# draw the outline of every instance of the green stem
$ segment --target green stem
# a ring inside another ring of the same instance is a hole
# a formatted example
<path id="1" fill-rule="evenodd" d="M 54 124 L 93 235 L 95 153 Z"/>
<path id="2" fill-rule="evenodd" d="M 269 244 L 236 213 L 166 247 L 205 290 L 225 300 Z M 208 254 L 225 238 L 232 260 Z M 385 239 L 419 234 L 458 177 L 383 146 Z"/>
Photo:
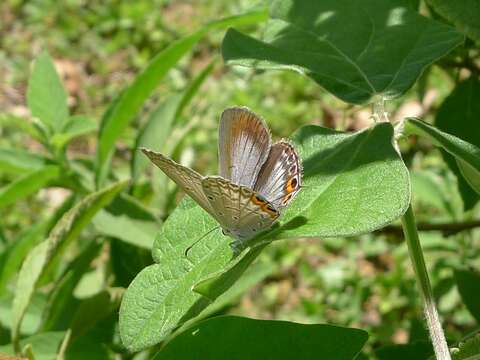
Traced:
<path id="1" fill-rule="evenodd" d="M 415 219 L 411 203 L 402 218 L 402 224 L 404 233 L 407 243 L 410 256 L 416 277 L 419 283 L 424 303 L 424 312 L 429 332 L 437 360 L 450 360 L 451 358 L 443 330 L 441 326 L 437 310 L 435 306 L 434 299 L 422 251 L 416 226 Z"/>

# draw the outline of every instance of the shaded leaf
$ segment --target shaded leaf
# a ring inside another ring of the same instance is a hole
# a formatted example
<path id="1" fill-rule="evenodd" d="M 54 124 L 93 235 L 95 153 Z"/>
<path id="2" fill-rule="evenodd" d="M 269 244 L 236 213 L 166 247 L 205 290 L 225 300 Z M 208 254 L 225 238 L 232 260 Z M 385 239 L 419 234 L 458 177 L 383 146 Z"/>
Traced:
<path id="1" fill-rule="evenodd" d="M 238 280 L 251 264 L 258 256 L 266 245 L 264 244 L 248 250 L 248 252 L 238 261 L 226 271 L 219 275 L 205 280 L 194 286 L 193 290 L 211 300 L 212 302 L 225 292 Z"/>
<path id="2" fill-rule="evenodd" d="M 468 164 L 468 170 L 464 175 L 469 176 L 469 183 L 473 186 L 479 183 L 480 173 L 480 148 L 457 137 L 441 131 L 437 128 L 415 118 L 408 118 L 405 123 L 405 130 L 406 134 L 415 134 L 426 138 L 429 140 L 435 145 L 443 149 L 455 158 L 457 162 L 462 163 L 462 167 L 465 168 Z M 477 200 L 479 195 L 476 195 L 475 203 Z M 480 188 L 475 190 L 480 192 Z"/>
<path id="3" fill-rule="evenodd" d="M 35 171 L 25 175 L 14 181 L 8 185 L 0 189 L 0 208 L 15 202 L 20 199 L 24 198 L 35 193 L 47 184 L 52 180 L 60 176 L 60 168 L 56 166 L 50 165 L 41 168 Z"/>
<path id="4" fill-rule="evenodd" d="M 476 333 L 476 335 L 466 341 L 461 343 L 457 351 L 452 352 L 452 360 L 476 360 L 480 358 L 480 335 Z"/>
<path id="5" fill-rule="evenodd" d="M 125 188 L 128 182 L 120 182 L 86 197 L 63 216 L 52 230 L 48 238 L 31 250 L 24 262 L 20 271 L 18 278 L 15 297 L 13 303 L 12 338 L 14 345 L 18 341 L 19 329 L 24 315 L 33 295 L 38 282 L 43 272 L 50 262 L 52 262 L 69 243 L 75 239 L 98 211 L 105 206 L 121 191 Z"/>
<path id="6" fill-rule="evenodd" d="M 132 120 L 145 101 L 170 69 L 175 66 L 180 59 L 193 48 L 193 46 L 207 34 L 211 30 L 224 28 L 230 26 L 254 23 L 262 21 L 266 18 L 265 11 L 257 11 L 216 21 L 208 24 L 196 32 L 177 41 L 171 44 L 164 50 L 157 54 L 146 68 L 139 74 L 131 85 L 123 92 L 113 108 L 102 119 L 97 156 L 97 186 L 103 182 L 107 175 L 114 146 L 116 140 Z"/>
<path id="7" fill-rule="evenodd" d="M 67 95 L 50 57 L 48 53 L 44 52 L 34 61 L 33 70 L 28 84 L 27 99 L 28 106 L 33 116 L 39 119 L 54 133 L 60 132 L 64 125 L 67 119 L 69 114 L 67 102 Z"/>
<path id="8" fill-rule="evenodd" d="M 428 4 L 433 7 L 436 12 L 455 25 L 458 29 L 477 42 L 480 42 L 480 3 L 475 0 L 457 0 L 453 1 L 445 0 L 427 0 Z"/>
<path id="9" fill-rule="evenodd" d="M 349 103 L 360 104 L 372 101 L 373 97 L 394 98 L 399 97 L 409 89 L 420 75 L 425 67 L 444 55 L 463 42 L 463 36 L 451 27 L 421 16 L 403 1 L 387 0 L 362 0 L 358 1 L 340 0 L 315 1 L 303 0 L 271 0 L 270 5 L 270 14 L 273 20 L 268 23 L 263 42 L 231 29 L 226 33 L 222 46 L 222 51 L 225 61 L 231 64 L 268 69 L 291 69 L 307 75 L 332 94 Z"/>
<path id="10" fill-rule="evenodd" d="M 64 213 L 72 207 L 76 199 L 76 195 L 72 195 L 67 198 L 54 212 L 47 221 L 38 222 L 22 233 L 13 241 L 10 243 L 0 261 L 0 294 L 4 292 L 7 285 L 17 273 L 25 257 L 33 246 L 43 240 Z"/>
<path id="11" fill-rule="evenodd" d="M 474 75 L 468 79 L 458 84 L 452 92 L 441 105 L 435 118 L 435 123 L 438 128 L 443 131 L 453 135 L 480 148 L 480 138 L 475 131 L 471 131 L 478 126 L 478 119 L 476 115 L 480 110 L 480 82 Z M 480 192 L 480 174 L 475 175 L 475 169 L 469 169 L 468 166 L 461 161 L 457 161 L 450 155 L 444 154 L 448 165 L 457 176 L 459 184 L 459 189 L 463 199 L 466 209 L 470 209 L 476 204 L 480 196 L 471 189 L 476 189 L 477 193 Z"/>
<path id="12" fill-rule="evenodd" d="M 206 320 L 190 328 L 170 341 L 153 359 L 196 359 L 200 357 L 213 360 L 222 359 L 294 359 L 302 360 L 313 359 L 324 359 L 341 360 L 354 359 L 362 349 L 368 337 L 367 333 L 363 330 L 319 324 L 301 324 L 284 321 L 260 320 L 229 316 L 223 316 Z"/>
<path id="13" fill-rule="evenodd" d="M 476 272 L 468 270 L 455 270 L 455 282 L 456 280 L 458 290 L 461 296 L 463 302 L 466 306 L 469 311 L 479 324 L 480 322 L 480 302 L 478 301 L 478 297 L 480 293 L 480 274 Z"/>
<path id="14" fill-rule="evenodd" d="M 68 267 L 65 272 L 56 283 L 55 287 L 50 293 L 49 299 L 46 308 L 44 312 L 41 330 L 46 331 L 64 330 L 68 329 L 75 309 L 80 301 L 74 297 L 74 290 L 77 285 L 83 276 L 88 270 L 92 261 L 98 254 L 101 249 L 101 244 L 96 242 L 91 242 L 81 253 L 78 258 L 73 261 Z"/>
<path id="15" fill-rule="evenodd" d="M 379 360 L 402 360 L 406 359 L 413 360 L 425 360 L 429 359 L 432 354 L 433 356 L 433 349 L 431 343 L 426 341 L 419 341 L 414 343 L 408 344 L 390 345 L 384 346 L 376 350 L 375 353 Z"/>

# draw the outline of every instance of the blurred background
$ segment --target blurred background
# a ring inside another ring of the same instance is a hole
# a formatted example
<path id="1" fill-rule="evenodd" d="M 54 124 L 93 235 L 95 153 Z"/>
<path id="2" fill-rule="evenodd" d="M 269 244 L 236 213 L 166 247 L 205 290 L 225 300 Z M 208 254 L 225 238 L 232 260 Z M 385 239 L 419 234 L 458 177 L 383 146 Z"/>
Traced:
<path id="1" fill-rule="evenodd" d="M 0 5 L 0 149 L 21 149 L 41 155 L 46 153 L 45 148 L 27 132 L 32 121 L 25 99 L 32 61 L 44 50 L 48 50 L 67 92 L 70 113 L 86 115 L 98 124 L 109 105 L 158 52 L 174 41 L 197 30 L 208 21 L 246 12 L 261 5 L 257 1 L 161 0 L 64 0 L 3 0 Z M 399 223 L 371 234 L 351 238 L 305 239 L 278 242 L 268 247 L 257 263 L 255 270 L 260 281 L 217 311 L 264 319 L 280 319 L 308 323 L 328 323 L 362 328 L 370 332 L 369 347 L 427 339 L 422 320 L 421 302 Z M 287 137 L 303 124 L 315 124 L 340 130 L 356 130 L 371 125 L 371 107 L 352 106 L 336 99 L 307 78 L 288 71 L 256 71 L 248 68 L 226 67 L 221 60 L 220 45 L 224 32 L 216 31 L 209 34 L 169 72 L 118 142 L 112 169 L 114 178 L 124 179 L 129 177 L 132 153 L 141 130 L 152 116 L 161 116 L 158 107 L 174 94 L 181 94 L 204 71 L 209 71 L 200 88 L 164 139 L 162 148 L 174 158 L 204 174 L 217 174 L 217 128 L 220 114 L 225 107 L 236 105 L 246 106 L 266 118 L 275 139 Z M 475 320 L 462 303 L 455 282 L 453 270 L 469 266 L 480 268 L 480 234 L 479 230 L 457 231 L 446 230 L 421 232 L 427 263 L 447 337 L 454 343 L 475 329 Z M 458 189 L 457 179 L 445 162 L 440 151 L 417 139 L 407 139 L 400 143 L 406 163 L 411 169 L 415 209 L 419 221 L 428 224 L 448 223 L 478 219 L 480 212 L 475 200 L 466 206 Z M 152 261 L 148 249 L 117 239 L 111 231 L 101 230 L 102 219 L 96 219 L 82 236 L 96 236 L 108 240 L 76 287 L 75 294 L 80 298 L 93 294 L 104 286 L 126 287 L 138 271 Z M 445 62 L 429 67 L 416 84 L 403 98 L 386 103 L 392 121 L 413 115 L 434 123 L 439 108 L 458 82 L 471 74 L 467 68 L 452 68 Z M 0 209 L 0 248 L 5 249 L 34 225 L 49 218 L 76 190 L 50 183 L 38 192 Z M 155 233 L 183 195 L 172 182 L 148 164 L 138 177 L 130 194 L 153 213 L 158 225 L 151 233 Z M 95 159 L 97 135 L 93 132 L 74 139 L 68 146 L 67 157 L 87 165 Z M 0 343 L 8 343 L 9 314 L 12 292 L 4 289 L 0 301 Z M 0 188 L 7 185 L 18 176 L 13 172 L 1 171 Z M 261 36 L 264 24 L 247 26 L 243 30 Z M 76 247 L 67 258 L 82 250 Z M 31 314 L 32 328 L 37 320 Z"/>

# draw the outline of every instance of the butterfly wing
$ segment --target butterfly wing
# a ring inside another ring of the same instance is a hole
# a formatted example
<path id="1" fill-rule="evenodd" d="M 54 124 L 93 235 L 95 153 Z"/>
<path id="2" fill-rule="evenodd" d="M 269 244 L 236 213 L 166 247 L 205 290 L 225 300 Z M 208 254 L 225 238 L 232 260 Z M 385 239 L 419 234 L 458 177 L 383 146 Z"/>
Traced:
<path id="1" fill-rule="evenodd" d="M 235 184 L 246 186 L 252 189 L 259 173 L 268 156 L 271 145 L 271 137 L 268 129 L 262 119 L 246 108 L 238 107 L 234 107 L 225 110 L 222 114 L 220 123 L 219 134 L 219 148 L 220 176 L 231 181 Z"/>
<path id="2" fill-rule="evenodd" d="M 142 147 L 142 152 L 172 180 L 178 185 L 204 209 L 214 217 L 214 212 L 206 196 L 203 191 L 202 182 L 203 177 L 193 170 L 179 164 L 167 157 L 159 153 L 143 148 Z"/>
<path id="3" fill-rule="evenodd" d="M 263 230 L 270 228 L 279 215 L 278 211 L 267 201 L 263 197 L 246 187 L 237 185 L 227 180 L 220 177 L 205 177 L 202 182 L 203 190 L 212 207 L 216 213 L 214 216 L 218 221 L 226 234 L 242 242 L 251 238 L 257 233 Z"/>
<path id="4" fill-rule="evenodd" d="M 274 208 L 279 210 L 287 206 L 300 189 L 301 185 L 301 175 L 302 169 L 300 159 L 292 145 L 284 141 L 280 141 L 272 146 L 270 153 L 267 160 L 261 170 L 253 189 L 267 199 L 272 204 Z"/>

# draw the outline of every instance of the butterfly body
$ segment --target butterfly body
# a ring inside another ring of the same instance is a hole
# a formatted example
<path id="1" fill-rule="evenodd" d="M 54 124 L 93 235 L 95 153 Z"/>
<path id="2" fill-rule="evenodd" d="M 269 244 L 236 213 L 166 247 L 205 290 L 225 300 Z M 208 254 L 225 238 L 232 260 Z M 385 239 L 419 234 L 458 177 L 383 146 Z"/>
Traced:
<path id="1" fill-rule="evenodd" d="M 301 162 L 293 146 L 287 142 L 281 140 L 272 146 L 270 133 L 263 120 L 246 108 L 234 107 L 225 110 L 221 116 L 219 135 L 220 176 L 203 176 L 191 169 L 177 163 L 165 156 L 147 149 L 141 149 L 162 171 L 174 181 L 204 209 L 218 221 L 225 235 L 231 236 L 239 243 L 243 243 L 260 232 L 269 229 L 280 215 L 281 210 L 287 206 L 301 188 Z"/>

